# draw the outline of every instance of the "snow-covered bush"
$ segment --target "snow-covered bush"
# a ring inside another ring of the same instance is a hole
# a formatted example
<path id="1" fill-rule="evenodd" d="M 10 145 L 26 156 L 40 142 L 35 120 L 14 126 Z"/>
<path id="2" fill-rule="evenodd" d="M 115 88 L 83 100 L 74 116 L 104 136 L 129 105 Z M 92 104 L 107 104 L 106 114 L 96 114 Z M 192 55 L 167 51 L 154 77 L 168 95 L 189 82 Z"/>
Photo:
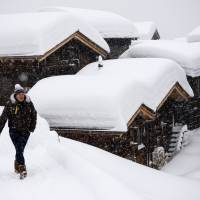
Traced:
<path id="1" fill-rule="evenodd" d="M 152 163 L 154 168 L 159 169 L 160 169 L 165 165 L 166 161 L 166 157 L 164 148 L 161 146 L 160 147 L 156 147 L 153 152 L 152 155 Z"/>

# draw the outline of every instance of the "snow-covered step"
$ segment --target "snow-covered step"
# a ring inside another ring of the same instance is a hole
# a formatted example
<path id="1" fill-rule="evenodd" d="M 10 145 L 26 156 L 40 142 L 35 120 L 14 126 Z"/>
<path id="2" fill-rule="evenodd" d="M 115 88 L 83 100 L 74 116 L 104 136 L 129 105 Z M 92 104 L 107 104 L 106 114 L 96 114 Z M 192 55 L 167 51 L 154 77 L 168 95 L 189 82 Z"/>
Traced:
<path id="1" fill-rule="evenodd" d="M 169 153 L 171 153 L 175 151 L 176 149 L 176 147 L 170 147 L 168 150 Z"/>
<path id="2" fill-rule="evenodd" d="M 179 133 L 175 133 L 177 134 L 173 134 L 172 133 L 171 138 L 178 138 L 179 137 Z"/>
<path id="3" fill-rule="evenodd" d="M 177 143 L 178 142 L 178 138 L 173 138 L 169 141 L 172 143 Z"/>
<path id="4" fill-rule="evenodd" d="M 174 126 L 172 130 L 173 133 L 176 133 L 180 132 L 183 127 L 183 125 L 177 125 L 179 126 Z"/>
<path id="5" fill-rule="evenodd" d="M 169 147 L 176 147 L 177 146 L 177 142 L 175 143 L 171 143 L 170 142 Z"/>
<path id="6" fill-rule="evenodd" d="M 172 130 L 173 133 L 172 134 L 169 141 L 169 147 L 167 153 L 167 155 L 169 158 L 173 156 L 177 151 L 181 149 L 184 133 L 186 130 L 187 132 L 187 126 L 179 125 L 178 126 L 174 126 Z"/>

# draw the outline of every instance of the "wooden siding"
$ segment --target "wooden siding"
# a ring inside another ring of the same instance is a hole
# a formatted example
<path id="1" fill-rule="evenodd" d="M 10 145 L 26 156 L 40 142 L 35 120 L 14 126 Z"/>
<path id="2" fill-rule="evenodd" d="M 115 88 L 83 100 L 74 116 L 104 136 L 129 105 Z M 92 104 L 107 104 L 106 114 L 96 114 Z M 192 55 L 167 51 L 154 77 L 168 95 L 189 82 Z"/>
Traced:
<path id="1" fill-rule="evenodd" d="M 138 38 L 105 38 L 105 39 L 108 44 L 110 48 L 110 52 L 109 57 L 111 59 L 115 59 L 117 58 L 128 49 L 131 44 L 132 39 L 133 40 L 135 40 Z"/>
<path id="2" fill-rule="evenodd" d="M 52 53 L 47 57 L 40 62 L 37 58 L 33 59 L 30 58 L 26 59 L 5 59 L 1 60 L 0 65 L 0 105 L 4 105 L 13 91 L 15 83 L 19 83 L 28 89 L 34 85 L 38 81 L 44 78 L 57 75 L 75 74 L 76 73 L 85 66 L 90 63 L 98 60 L 99 54 L 95 51 L 94 51 L 84 44 L 77 38 L 73 38 L 67 43 L 63 46 Z M 27 80 L 22 80 L 24 75 L 27 76 Z"/>
<path id="3" fill-rule="evenodd" d="M 155 113 L 144 105 L 142 105 L 128 123 L 128 131 L 126 132 L 105 131 L 77 129 L 59 128 L 53 128 L 51 129 L 57 131 L 59 135 L 95 146 L 115 154 L 148 166 L 157 167 L 151 165 L 152 158 L 152 154 L 155 148 L 162 146 L 165 150 L 167 152 L 170 146 L 170 141 L 172 133 L 173 126 L 176 122 L 180 124 L 184 123 L 184 118 L 182 115 L 184 107 L 183 107 L 185 100 L 190 96 L 176 83 L 172 89 L 168 94 L 165 99 L 160 106 L 159 110 Z M 175 99 L 175 98 L 182 97 L 178 99 L 178 103 Z"/>
<path id="4" fill-rule="evenodd" d="M 152 40 L 159 40 L 160 39 L 160 35 L 158 31 L 159 30 L 156 30 L 152 38 Z"/>

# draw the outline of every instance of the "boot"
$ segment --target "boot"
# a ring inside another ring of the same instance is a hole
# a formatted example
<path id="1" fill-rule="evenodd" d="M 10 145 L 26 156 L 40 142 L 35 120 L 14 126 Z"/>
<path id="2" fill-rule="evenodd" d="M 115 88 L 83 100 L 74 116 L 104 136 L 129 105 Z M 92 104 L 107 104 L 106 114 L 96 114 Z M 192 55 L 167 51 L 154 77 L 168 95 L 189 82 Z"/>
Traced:
<path id="1" fill-rule="evenodd" d="M 15 159 L 14 164 L 15 173 L 19 174 L 20 173 L 19 168 L 19 164 Z"/>
<path id="2" fill-rule="evenodd" d="M 19 165 L 19 167 L 20 179 L 24 179 L 27 175 L 27 173 L 26 166 L 24 165 Z"/>

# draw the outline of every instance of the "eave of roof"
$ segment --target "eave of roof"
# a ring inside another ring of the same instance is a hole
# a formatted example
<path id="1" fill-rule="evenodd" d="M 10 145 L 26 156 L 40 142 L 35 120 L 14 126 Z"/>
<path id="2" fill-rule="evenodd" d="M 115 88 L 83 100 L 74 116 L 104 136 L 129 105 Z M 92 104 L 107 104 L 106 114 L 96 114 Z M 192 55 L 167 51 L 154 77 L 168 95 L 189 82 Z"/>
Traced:
<path id="1" fill-rule="evenodd" d="M 143 120 L 153 120 L 155 118 L 156 114 L 156 112 L 160 112 L 159 111 L 165 103 L 171 96 L 173 99 L 180 100 L 188 101 L 191 97 L 182 87 L 177 81 L 167 94 L 158 106 L 156 110 L 157 111 L 154 111 L 146 105 L 142 104 L 137 111 L 136 111 L 127 124 L 128 127 L 133 123 L 137 116 L 141 116 L 145 119 Z"/>
<path id="2" fill-rule="evenodd" d="M 77 39 L 78 40 L 91 49 L 105 58 L 108 54 L 110 52 L 108 52 L 98 45 L 96 44 L 83 34 L 79 31 L 77 31 L 71 35 L 67 38 L 58 44 L 48 51 L 42 55 L 24 56 L 5 56 L 1 57 L 0 55 L 0 61 L 9 60 L 36 60 L 40 62 L 45 59 L 57 50 L 66 44 L 73 39 Z"/>

